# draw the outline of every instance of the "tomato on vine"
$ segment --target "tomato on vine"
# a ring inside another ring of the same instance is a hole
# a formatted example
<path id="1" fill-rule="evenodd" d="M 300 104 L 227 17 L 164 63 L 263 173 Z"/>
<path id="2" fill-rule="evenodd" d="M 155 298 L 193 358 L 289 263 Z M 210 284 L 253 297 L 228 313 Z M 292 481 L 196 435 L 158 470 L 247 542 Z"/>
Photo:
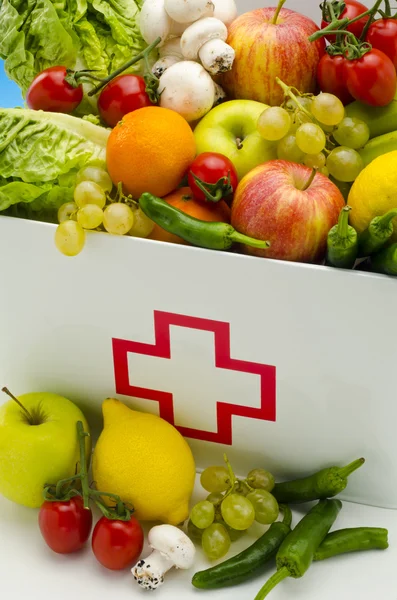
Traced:
<path id="1" fill-rule="evenodd" d="M 347 59 L 341 54 L 334 55 L 325 53 L 319 63 L 317 70 L 317 77 L 318 83 L 322 92 L 326 92 L 334 95 L 340 99 L 345 106 L 354 100 L 347 88 L 343 73 L 344 65 Z"/>
<path id="2" fill-rule="evenodd" d="M 201 154 L 195 159 L 190 168 L 188 175 L 188 184 L 197 200 L 204 201 L 217 202 L 224 198 L 229 199 L 237 188 L 238 182 L 238 175 L 236 169 L 230 159 L 223 155 L 218 153 L 207 152 Z"/>
<path id="3" fill-rule="evenodd" d="M 369 51 L 364 53 L 361 57 L 346 60 L 344 64 L 343 71 L 344 77 L 348 91 L 356 100 L 372 106 L 386 106 L 394 99 L 397 89 L 397 83 L 396 70 L 392 62 L 389 57 L 379 50 L 374 48 Z"/>
<path id="4" fill-rule="evenodd" d="M 106 568 L 112 570 L 122 570 L 132 565 L 140 556 L 142 552 L 144 543 L 144 534 L 141 526 L 139 522 L 132 514 L 128 520 L 109 519 L 105 516 L 99 520 L 94 529 L 92 539 L 92 550 L 97 560 Z"/>
<path id="5" fill-rule="evenodd" d="M 83 99 L 83 89 L 78 78 L 74 77 L 74 72 L 67 69 L 63 66 L 55 66 L 44 70 L 34 78 L 27 92 L 26 99 L 27 104 L 30 109 L 65 113 L 70 114 L 76 109 Z"/>
<path id="6" fill-rule="evenodd" d="M 381 51 L 390 58 L 396 68 L 397 68 L 397 20 L 392 18 L 383 18 L 385 19 L 380 19 L 372 23 L 369 28 L 366 37 L 366 41 L 371 44 L 372 47 Z"/>
<path id="7" fill-rule="evenodd" d="M 91 510 L 84 507 L 83 499 L 78 495 L 66 501 L 45 501 L 42 505 L 39 512 L 39 526 L 42 536 L 49 547 L 55 552 L 61 554 L 67 554 L 75 552 L 81 549 L 86 543 L 90 535 L 92 527 L 93 519 Z"/>
<path id="8" fill-rule="evenodd" d="M 347 19 L 352 20 L 364 13 L 368 11 L 368 8 L 364 5 L 356 0 L 335 0 L 329 4 L 331 4 L 333 13 L 332 15 L 328 2 L 324 2 L 323 7 L 323 19 L 321 25 L 321 29 L 323 29 L 329 25 L 335 18 L 340 20 L 348 18 Z M 370 17 L 371 16 L 367 15 L 366 16 L 349 25 L 346 29 L 353 34 L 356 38 L 360 38 L 367 22 Z M 326 38 L 329 42 L 334 43 L 336 39 L 336 35 L 327 35 Z"/>
<path id="9" fill-rule="evenodd" d="M 111 80 L 102 91 L 98 99 L 98 107 L 101 118 L 109 127 L 115 127 L 123 116 L 138 109 L 154 105 L 146 90 L 146 83 L 143 77 L 130 74 L 121 75 Z"/>

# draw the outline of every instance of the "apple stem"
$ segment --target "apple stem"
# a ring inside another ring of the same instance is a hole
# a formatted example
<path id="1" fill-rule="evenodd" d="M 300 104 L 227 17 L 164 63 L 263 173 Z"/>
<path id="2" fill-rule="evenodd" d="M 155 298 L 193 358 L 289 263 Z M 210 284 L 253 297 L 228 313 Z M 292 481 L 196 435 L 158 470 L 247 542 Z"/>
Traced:
<path id="1" fill-rule="evenodd" d="M 85 448 L 85 438 L 90 436 L 88 433 L 84 431 L 84 427 L 82 422 L 78 420 L 77 425 L 77 432 L 79 441 L 80 455 L 80 469 L 79 478 L 81 482 L 84 507 L 86 509 L 90 508 L 89 504 L 90 492 L 88 481 L 87 464 Z"/>
<path id="2" fill-rule="evenodd" d="M 242 139 L 240 138 L 236 138 L 236 145 L 238 150 L 241 150 L 243 147 Z"/>
<path id="3" fill-rule="evenodd" d="M 317 173 L 317 169 L 315 168 L 313 168 L 312 172 L 308 180 L 302 189 L 302 191 L 306 191 L 311 185 L 312 184 Z"/>
<path id="4" fill-rule="evenodd" d="M 7 387 L 2 387 L 2 392 L 6 394 L 13 400 L 17 403 L 24 413 L 25 414 L 29 424 L 34 426 L 34 420 L 32 415 L 31 414 L 21 402 L 9 391 Z"/>
<path id="5" fill-rule="evenodd" d="M 281 10 L 284 5 L 286 2 L 286 0 L 279 0 L 278 7 L 277 5 L 276 11 L 271 23 L 274 25 L 277 25 L 277 21 Z"/>

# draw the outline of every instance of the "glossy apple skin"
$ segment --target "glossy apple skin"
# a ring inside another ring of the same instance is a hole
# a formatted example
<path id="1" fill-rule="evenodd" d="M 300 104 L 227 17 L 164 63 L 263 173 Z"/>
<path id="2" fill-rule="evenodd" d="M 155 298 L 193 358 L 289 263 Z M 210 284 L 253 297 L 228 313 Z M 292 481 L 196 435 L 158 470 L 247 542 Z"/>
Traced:
<path id="1" fill-rule="evenodd" d="M 228 157 L 235 166 L 240 180 L 251 170 L 263 162 L 277 158 L 276 144 L 263 139 L 257 129 L 257 123 L 260 116 L 268 106 L 254 101 L 246 100 L 233 100 L 220 105 L 211 110 L 200 122 L 194 130 L 197 150 L 197 154 L 208 152 L 218 152 Z M 238 139 L 242 141 L 238 145 Z"/>
<path id="2" fill-rule="evenodd" d="M 266 251 L 245 247 L 244 251 L 249 254 L 288 261 L 307 262 L 319 262 L 325 258 L 328 232 L 338 221 L 339 214 L 345 203 L 343 196 L 337 187 L 324 175 L 318 173 L 307 190 L 302 191 L 311 176 L 312 170 L 299 164 L 278 160 L 274 160 L 258 167 L 252 171 L 239 183 L 232 206 L 232 225 L 237 231 L 255 238 L 271 241 L 271 248 Z"/>
<path id="3" fill-rule="evenodd" d="M 318 63 L 325 51 L 325 43 L 324 38 L 312 43 L 307 38 L 319 29 L 313 21 L 305 16 L 288 9 L 282 9 L 275 26 L 271 22 L 275 14 L 275 8 L 265 8 L 252 11 L 242 15 L 233 22 L 229 29 L 228 43 L 236 52 L 233 69 L 223 75 L 221 83 L 230 98 L 242 98 L 259 101 L 272 106 L 281 105 L 284 95 L 275 78 L 279 77 L 285 84 L 296 87 L 300 92 L 311 93 L 316 92 L 316 75 Z"/>

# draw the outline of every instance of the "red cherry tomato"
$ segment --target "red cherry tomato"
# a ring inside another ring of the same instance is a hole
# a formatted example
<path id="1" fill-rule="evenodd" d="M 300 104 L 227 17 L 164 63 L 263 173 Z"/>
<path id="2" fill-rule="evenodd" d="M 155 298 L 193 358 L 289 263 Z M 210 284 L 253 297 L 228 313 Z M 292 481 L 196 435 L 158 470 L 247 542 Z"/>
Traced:
<path id="1" fill-rule="evenodd" d="M 360 58 L 352 60 L 346 60 L 344 64 L 343 73 L 349 93 L 357 100 L 363 103 L 373 106 L 386 106 L 394 99 L 397 88 L 397 82 L 396 71 L 392 62 L 384 53 L 376 49 L 372 49 Z"/>
<path id="2" fill-rule="evenodd" d="M 197 157 L 191 166 L 188 175 L 188 183 L 196 199 L 204 202 L 208 200 L 217 201 L 231 196 L 237 188 L 238 182 L 238 177 L 236 169 L 231 161 L 225 156 L 220 153 L 203 153 Z M 207 197 L 205 192 L 200 187 L 196 179 L 197 177 L 207 191 L 210 197 Z"/>
<path id="3" fill-rule="evenodd" d="M 390 58 L 396 68 L 397 68 L 397 21 L 394 19 L 381 19 L 376 21 L 370 26 L 366 37 L 366 41 L 371 44 L 373 48 L 380 50 Z"/>
<path id="4" fill-rule="evenodd" d="M 144 541 L 144 536 L 142 528 L 138 520 L 133 515 L 129 521 L 114 520 L 110 520 L 104 517 L 99 520 L 94 529 L 92 539 L 92 548 L 95 556 L 100 563 L 109 570 L 121 570 L 130 566 L 138 559 L 142 552 Z"/>
<path id="5" fill-rule="evenodd" d="M 317 71 L 317 77 L 318 83 L 322 92 L 327 92 L 336 96 L 341 100 L 344 105 L 348 104 L 354 100 L 350 93 L 348 92 L 344 78 L 343 72 L 344 64 L 347 59 L 341 55 L 329 55 L 327 52 L 320 60 Z"/>
<path id="6" fill-rule="evenodd" d="M 340 14 L 336 13 L 336 17 L 339 19 L 343 19 L 347 18 L 350 20 L 354 19 L 368 10 L 366 6 L 359 2 L 355 0 L 344 0 L 345 8 Z M 347 30 L 354 34 L 359 39 L 367 22 L 370 16 L 366 16 L 351 25 L 347 26 Z M 321 28 L 322 29 L 328 26 L 330 21 L 322 19 Z M 335 42 L 336 36 L 334 35 L 330 35 L 326 37 L 331 43 Z M 341 4 L 339 2 L 333 4 Z"/>
<path id="7" fill-rule="evenodd" d="M 81 549 L 88 540 L 92 527 L 92 513 L 90 509 L 85 509 L 83 503 L 81 496 L 75 496 L 70 501 L 62 502 L 53 502 L 45 501 L 42 505 L 39 512 L 39 527 L 43 537 L 49 547 L 55 552 L 61 554 L 67 554 L 75 552 Z"/>
<path id="8" fill-rule="evenodd" d="M 83 99 L 83 89 L 81 85 L 74 87 L 68 83 L 65 79 L 67 72 L 66 68 L 62 66 L 54 66 L 43 71 L 34 78 L 27 92 L 26 99 L 27 104 L 30 109 L 64 113 L 72 113 L 77 107 Z"/>
<path id="9" fill-rule="evenodd" d="M 98 101 L 98 108 L 101 117 L 106 124 L 111 127 L 115 127 L 123 116 L 138 109 L 153 105 L 146 91 L 146 83 L 142 77 L 134 75 L 126 74 L 117 77 L 110 81 L 103 90 L 100 95 Z"/>

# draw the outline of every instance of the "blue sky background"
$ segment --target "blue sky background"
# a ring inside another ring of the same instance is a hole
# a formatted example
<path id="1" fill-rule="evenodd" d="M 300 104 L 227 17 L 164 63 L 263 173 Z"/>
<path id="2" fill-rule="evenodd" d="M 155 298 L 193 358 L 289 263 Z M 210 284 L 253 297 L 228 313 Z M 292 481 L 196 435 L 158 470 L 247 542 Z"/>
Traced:
<path id="1" fill-rule="evenodd" d="M 17 85 L 13 82 L 8 79 L 4 71 L 4 63 L 0 59 L 0 107 L 5 108 L 19 106 L 23 106 L 23 100 L 19 89 Z"/>

